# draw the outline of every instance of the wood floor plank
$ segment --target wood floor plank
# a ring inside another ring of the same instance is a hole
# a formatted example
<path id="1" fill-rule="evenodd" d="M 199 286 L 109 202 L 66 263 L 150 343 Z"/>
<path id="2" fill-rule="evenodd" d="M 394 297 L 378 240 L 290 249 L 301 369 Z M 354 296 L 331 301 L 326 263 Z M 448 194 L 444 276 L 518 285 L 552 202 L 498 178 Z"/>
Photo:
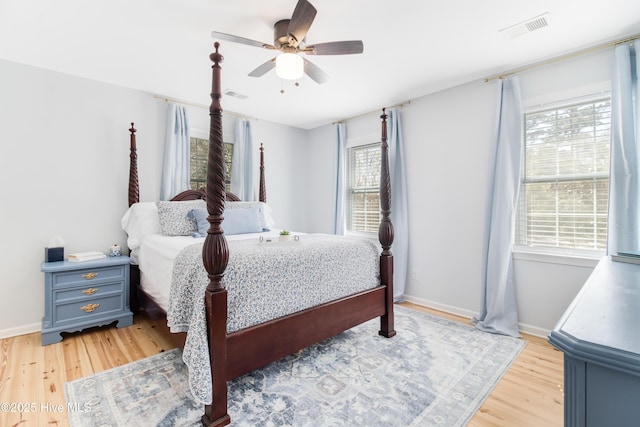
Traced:
<path id="1" fill-rule="evenodd" d="M 136 315 L 132 326 L 119 329 L 113 326 L 92 329 L 81 333 L 66 334 L 62 342 L 41 347 L 41 333 L 30 334 L 0 340 L 0 402 L 23 403 L 34 403 L 36 411 L 24 412 L 0 412 L 0 426 L 45 426 L 68 427 L 68 417 L 64 395 L 64 383 L 172 349 L 176 345 L 153 320 L 143 315 Z M 527 345 L 469 423 L 470 426 L 563 426 L 563 355 L 542 338 L 523 335 Z M 469 319 L 428 309 L 413 304 L 403 303 L 407 307 L 423 311 L 469 325 Z M 46 408 L 58 409 L 60 404 L 65 409 L 61 412 Z"/>

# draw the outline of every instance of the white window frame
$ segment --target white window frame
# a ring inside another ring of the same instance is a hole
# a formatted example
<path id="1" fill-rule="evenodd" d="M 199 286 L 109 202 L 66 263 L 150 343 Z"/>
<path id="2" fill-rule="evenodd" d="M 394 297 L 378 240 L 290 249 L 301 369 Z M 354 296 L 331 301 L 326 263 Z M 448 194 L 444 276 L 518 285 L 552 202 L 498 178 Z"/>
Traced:
<path id="1" fill-rule="evenodd" d="M 378 231 L 365 232 L 361 231 L 353 231 L 349 230 L 351 214 L 350 186 L 352 178 L 350 164 L 350 150 L 354 148 L 377 144 L 381 146 L 380 136 L 375 134 L 370 134 L 359 137 L 353 138 L 348 138 L 346 142 L 345 163 L 345 192 L 344 196 L 345 204 L 345 214 L 346 216 L 345 221 L 346 235 L 353 236 L 363 237 L 377 241 Z"/>
<path id="2" fill-rule="evenodd" d="M 586 250 L 570 248 L 542 247 L 537 247 L 515 244 L 513 250 L 513 258 L 523 260 L 584 267 L 595 267 L 597 263 L 606 253 L 602 250 Z M 567 105 L 593 101 L 604 98 L 610 98 L 610 82 L 606 81 L 558 93 L 543 95 L 523 101 L 525 114 L 546 109 L 560 108 Z M 523 144 L 525 144 L 524 131 L 524 121 L 523 124 Z M 520 173 L 524 174 L 524 164 Z"/>

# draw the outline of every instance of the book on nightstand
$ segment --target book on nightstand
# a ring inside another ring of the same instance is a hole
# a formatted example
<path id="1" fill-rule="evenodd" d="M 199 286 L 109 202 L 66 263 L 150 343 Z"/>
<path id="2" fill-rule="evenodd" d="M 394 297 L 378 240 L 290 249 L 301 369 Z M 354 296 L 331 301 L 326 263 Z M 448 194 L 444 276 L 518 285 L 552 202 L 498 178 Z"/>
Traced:
<path id="1" fill-rule="evenodd" d="M 101 259 L 106 258 L 106 256 L 104 253 L 96 251 L 89 251 L 85 252 L 70 254 L 68 256 L 68 261 L 73 262 L 83 262 Z"/>

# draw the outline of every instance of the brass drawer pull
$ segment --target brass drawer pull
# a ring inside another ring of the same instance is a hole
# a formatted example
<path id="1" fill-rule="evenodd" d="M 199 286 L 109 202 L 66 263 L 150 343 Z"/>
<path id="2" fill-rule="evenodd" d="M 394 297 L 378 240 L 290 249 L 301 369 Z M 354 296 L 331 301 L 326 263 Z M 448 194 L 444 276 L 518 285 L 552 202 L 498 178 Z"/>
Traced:
<path id="1" fill-rule="evenodd" d="M 99 288 L 89 288 L 84 290 L 81 292 L 87 295 L 92 295 L 98 292 Z"/>
<path id="2" fill-rule="evenodd" d="M 94 273 L 92 272 L 90 273 L 89 273 L 82 275 L 82 277 L 88 280 L 90 280 L 98 276 L 98 273 Z"/>
<path id="3" fill-rule="evenodd" d="M 96 303 L 94 304 L 88 304 L 80 308 L 82 310 L 88 313 L 92 312 L 100 306 L 100 304 Z"/>

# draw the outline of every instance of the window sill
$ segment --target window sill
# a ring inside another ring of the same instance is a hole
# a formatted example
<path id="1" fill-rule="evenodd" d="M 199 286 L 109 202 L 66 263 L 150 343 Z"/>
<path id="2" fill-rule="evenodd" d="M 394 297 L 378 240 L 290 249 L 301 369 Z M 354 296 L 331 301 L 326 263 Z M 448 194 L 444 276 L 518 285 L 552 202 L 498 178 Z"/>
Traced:
<path id="1" fill-rule="evenodd" d="M 571 266 L 586 267 L 594 268 L 600 259 L 605 256 L 605 253 L 600 251 L 577 252 L 565 250 L 533 248 L 522 246 L 516 246 L 513 250 L 513 260 L 520 260 Z"/>

